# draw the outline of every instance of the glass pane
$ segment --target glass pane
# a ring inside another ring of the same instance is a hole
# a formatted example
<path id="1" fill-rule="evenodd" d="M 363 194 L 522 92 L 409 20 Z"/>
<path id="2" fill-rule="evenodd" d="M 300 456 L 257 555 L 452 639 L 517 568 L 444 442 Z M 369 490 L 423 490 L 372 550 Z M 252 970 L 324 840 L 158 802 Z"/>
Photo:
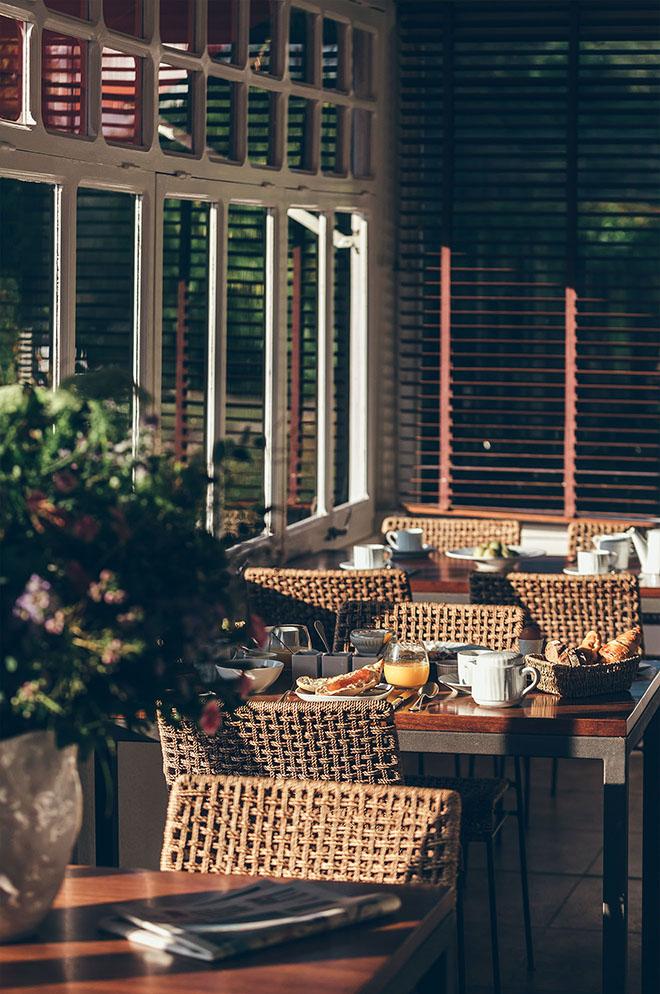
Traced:
<path id="1" fill-rule="evenodd" d="M 160 145 L 164 150 L 185 154 L 193 152 L 192 93 L 192 78 L 193 74 L 184 69 L 161 64 L 159 71 L 159 124 L 158 128 Z"/>
<path id="2" fill-rule="evenodd" d="M 288 459 L 287 524 L 310 517 L 317 509 L 318 357 L 318 233 L 290 217 L 288 223 L 288 328 L 287 351 L 288 391 L 287 424 L 289 444 Z M 311 224 L 318 223 L 318 214 L 308 214 Z"/>
<path id="3" fill-rule="evenodd" d="M 343 39 L 343 27 L 335 20 L 331 18 L 323 18 L 322 54 L 322 79 L 323 87 L 331 89 L 343 88 L 340 76 L 340 43 Z"/>
<path id="4" fill-rule="evenodd" d="M 250 87 L 248 103 L 248 158 L 254 165 L 268 165 L 271 161 L 271 138 L 274 128 L 274 115 L 275 95 L 267 91 Z"/>
<path id="5" fill-rule="evenodd" d="M 88 19 L 89 15 L 89 8 L 88 0 L 45 0 L 46 7 L 52 10 L 82 19 Z"/>
<path id="6" fill-rule="evenodd" d="M 352 37 L 353 43 L 353 90 L 358 98 L 369 98 L 373 96 L 373 37 L 371 33 L 354 28 Z"/>
<path id="7" fill-rule="evenodd" d="M 351 306 L 351 248 L 334 248 L 334 318 L 333 341 L 333 424 L 335 444 L 334 467 L 334 504 L 338 505 L 347 502 L 349 498 L 350 432 L 350 384 Z M 351 213 L 337 212 L 335 216 L 335 231 L 348 236 L 352 233 Z"/>
<path id="8" fill-rule="evenodd" d="M 336 173 L 341 172 L 340 123 L 340 110 L 335 104 L 324 104 L 322 108 L 321 133 L 321 168 L 323 172 Z"/>
<path id="9" fill-rule="evenodd" d="M 143 60 L 105 47 L 102 52 L 102 130 L 106 140 L 131 144 L 140 144 L 142 139 L 141 126 L 141 110 L 142 72 Z"/>
<path id="10" fill-rule="evenodd" d="M 164 206 L 162 363 L 161 414 L 161 435 L 163 442 L 170 446 L 178 459 L 185 460 L 194 452 L 205 449 L 207 418 L 207 379 L 209 303 L 208 298 L 210 206 L 206 203 L 187 200 L 167 199 Z"/>
<path id="11" fill-rule="evenodd" d="M 142 0 L 103 0 L 103 13 L 106 26 L 113 30 L 138 37 L 143 37 L 143 23 Z M 177 0 L 177 5 L 183 1 Z"/>
<path id="12" fill-rule="evenodd" d="M 194 50 L 195 38 L 194 34 L 195 24 L 195 6 L 193 0 L 176 0 L 176 4 L 168 0 L 160 0 L 160 35 L 162 44 L 185 51 Z"/>
<path id="13" fill-rule="evenodd" d="M 351 151 L 352 171 L 354 176 L 360 178 L 371 176 L 371 137 L 372 115 L 369 111 L 354 109 L 352 113 L 352 146 Z"/>
<path id="14" fill-rule="evenodd" d="M 232 203 L 228 213 L 226 430 L 228 438 L 240 441 L 247 429 L 253 441 L 263 437 L 264 427 L 266 302 L 266 222 L 267 212 L 264 208 Z M 252 459 L 228 485 L 225 491 L 223 529 L 236 535 L 238 525 L 243 523 L 252 534 L 260 532 L 262 527 L 254 518 L 253 507 L 264 504 L 264 463 L 262 450 L 251 448 Z"/>
<path id="15" fill-rule="evenodd" d="M 288 102 L 288 163 L 291 169 L 311 169 L 312 101 L 291 95 Z"/>
<path id="16" fill-rule="evenodd" d="M 77 39 L 44 29 L 42 39 L 42 109 L 44 124 L 47 129 L 75 134 L 86 133 L 86 110 L 84 97 L 86 88 L 86 61 L 87 49 L 85 43 Z"/>
<path id="17" fill-rule="evenodd" d="M 0 118 L 11 121 L 18 121 L 22 112 L 23 40 L 23 23 L 0 15 Z"/>
<path id="18" fill-rule="evenodd" d="M 213 152 L 225 158 L 230 159 L 234 157 L 233 133 L 233 109 L 235 85 L 225 80 L 209 76 L 207 82 L 207 126 L 206 139 L 208 148 Z"/>
<path id="19" fill-rule="evenodd" d="M 313 15 L 300 9 L 293 7 L 290 14 L 289 49 L 289 73 L 292 80 L 304 82 L 313 82 L 313 52 L 312 41 Z"/>
<path id="20" fill-rule="evenodd" d="M 254 72 L 272 73 L 276 70 L 273 63 L 274 55 L 274 40 L 273 36 L 275 13 L 274 4 L 269 0 L 251 0 L 250 11 L 249 40 L 249 63 Z"/>
<path id="21" fill-rule="evenodd" d="M 133 366 L 134 275 L 135 196 L 125 193 L 80 188 L 77 197 L 76 329 L 75 372 L 80 373 L 101 368 L 116 368 L 131 376 Z"/>
<path id="22" fill-rule="evenodd" d="M 53 187 L 45 184 L 23 182 L 0 178 L 0 384 L 33 382 L 44 387 L 50 385 L 52 378 L 52 330 L 54 213 Z"/>
<path id="23" fill-rule="evenodd" d="M 238 64 L 239 60 L 238 45 L 238 5 L 237 0 L 208 0 L 208 52 L 211 58 L 216 61 Z"/>

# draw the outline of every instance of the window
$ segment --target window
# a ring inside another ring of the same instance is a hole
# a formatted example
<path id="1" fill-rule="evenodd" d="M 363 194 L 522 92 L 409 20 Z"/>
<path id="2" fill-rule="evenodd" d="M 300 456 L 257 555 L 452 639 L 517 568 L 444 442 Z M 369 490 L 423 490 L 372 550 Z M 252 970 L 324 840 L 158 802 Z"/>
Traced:
<path id="1" fill-rule="evenodd" d="M 453 4 L 429 18 L 427 8 L 408 2 L 400 6 L 401 65 L 399 278 L 401 497 L 411 507 L 433 504 L 445 511 L 480 508 L 572 518 L 577 514 L 660 514 L 660 358 L 658 258 L 660 248 L 658 128 L 660 97 L 652 76 L 660 42 L 657 16 L 648 5 L 619 5 L 615 24 L 605 6 L 576 3 L 555 6 L 517 5 L 515 23 L 506 19 L 499 5 Z"/>
<path id="2" fill-rule="evenodd" d="M 0 178 L 0 385 L 14 382 L 35 382 L 43 387 L 52 384 L 53 299 L 54 189 L 48 184 L 23 182 Z"/>
<path id="3" fill-rule="evenodd" d="M 211 473 L 216 442 L 248 438 L 252 457 L 209 494 L 207 523 L 259 543 L 272 537 L 287 554 L 322 541 L 335 519 L 342 528 L 350 517 L 346 541 L 370 529 L 374 502 L 366 484 L 367 252 L 366 215 L 378 213 L 380 196 L 372 154 L 379 95 L 373 55 L 386 17 L 376 4 L 355 5 L 354 22 L 342 0 L 210 0 L 200 5 L 191 0 L 43 0 L 18 0 L 0 15 L 0 377 L 52 385 L 86 370 L 119 370 L 142 389 L 119 399 L 137 444 L 145 392 L 160 423 L 161 440 L 183 461 L 203 451 Z M 254 506 L 269 507 L 265 532 Z M 335 267 L 345 281 L 334 287 Z"/>

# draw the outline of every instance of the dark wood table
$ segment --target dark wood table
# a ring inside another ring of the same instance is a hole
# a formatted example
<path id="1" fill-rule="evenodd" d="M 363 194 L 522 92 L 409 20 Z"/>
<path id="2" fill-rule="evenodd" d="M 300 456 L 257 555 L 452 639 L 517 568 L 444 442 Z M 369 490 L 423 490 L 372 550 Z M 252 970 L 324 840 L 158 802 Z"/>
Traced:
<path id="1" fill-rule="evenodd" d="M 471 697 L 448 691 L 424 713 L 412 714 L 405 708 L 397 712 L 396 722 L 403 751 L 476 755 L 570 757 L 601 760 L 603 767 L 603 855 L 602 994 L 625 994 L 627 957 L 629 755 L 644 738 L 643 789 L 643 857 L 642 994 L 660 993 L 660 669 L 652 679 L 636 681 L 628 694 L 575 701 L 557 699 L 547 694 L 532 691 L 519 707 L 495 710 L 478 707 Z"/>
<path id="2" fill-rule="evenodd" d="M 398 556 L 392 560 L 393 564 L 409 573 L 413 595 L 432 594 L 468 595 L 470 574 L 477 568 L 470 561 L 451 559 L 438 551 L 422 558 Z M 338 568 L 340 563 L 352 558 L 351 548 L 337 551 L 323 551 L 299 557 L 287 563 L 287 567 L 302 568 L 327 569 Z M 529 572 L 560 573 L 569 563 L 565 557 L 553 556 L 547 556 L 519 563 L 514 572 Z M 660 586 L 654 587 L 645 585 L 640 588 L 642 597 L 660 599 Z M 639 569 L 631 567 L 630 572 L 639 574 Z"/>
<path id="3" fill-rule="evenodd" d="M 35 936 L 26 941 L 0 947 L 0 976 L 3 994 L 147 994 L 260 994 L 366 994 L 404 994 L 419 984 L 438 993 L 454 991 L 456 930 L 453 892 L 444 887 L 358 885 L 329 882 L 326 886 L 351 894 L 382 889 L 399 894 L 403 903 L 398 913 L 369 923 L 289 943 L 213 965 L 132 945 L 126 940 L 98 932 L 97 921 L 110 913 L 110 904 L 182 893 L 235 889 L 253 881 L 245 876 L 200 875 L 177 872 L 131 871 L 75 866 L 70 867 L 54 908 Z"/>

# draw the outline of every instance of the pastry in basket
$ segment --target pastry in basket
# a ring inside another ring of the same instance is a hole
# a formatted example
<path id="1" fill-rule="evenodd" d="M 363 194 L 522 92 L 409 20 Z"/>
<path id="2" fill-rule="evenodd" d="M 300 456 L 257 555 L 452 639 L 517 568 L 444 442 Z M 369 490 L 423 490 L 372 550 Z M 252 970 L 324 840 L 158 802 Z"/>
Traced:
<path id="1" fill-rule="evenodd" d="M 356 696 L 376 686 L 380 681 L 383 665 L 382 661 L 378 661 L 352 672 L 328 678 L 319 678 L 315 679 L 307 676 L 299 677 L 297 681 L 297 688 L 305 692 L 318 695 L 341 696 Z"/>
<path id="2" fill-rule="evenodd" d="M 590 630 L 586 635 L 578 648 L 582 650 L 590 663 L 595 664 L 601 662 L 599 652 L 603 644 L 598 632 L 594 630 Z"/>
<path id="3" fill-rule="evenodd" d="M 633 628 L 626 631 L 604 645 L 600 648 L 599 653 L 600 659 L 606 663 L 615 663 L 629 658 L 638 654 L 641 644 L 641 630 L 638 625 Z"/>
<path id="4" fill-rule="evenodd" d="M 572 647 L 558 639 L 548 641 L 545 648 L 545 658 L 548 662 L 570 666 L 577 666 L 586 665 L 594 661 L 588 651 L 580 647 Z"/>

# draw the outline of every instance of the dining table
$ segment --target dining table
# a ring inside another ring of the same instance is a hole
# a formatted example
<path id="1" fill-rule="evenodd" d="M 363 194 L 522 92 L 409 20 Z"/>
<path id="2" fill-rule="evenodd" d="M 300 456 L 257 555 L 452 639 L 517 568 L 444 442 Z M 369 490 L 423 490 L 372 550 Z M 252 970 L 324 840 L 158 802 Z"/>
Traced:
<path id="1" fill-rule="evenodd" d="M 246 876 L 134 870 L 70 865 L 54 906 L 36 933 L 21 941 L 0 946 L 0 976 L 3 994 L 161 994 L 202 994 L 221 991 L 225 994 L 310 994 L 404 994 L 413 990 L 453 994 L 456 974 L 455 891 L 444 886 L 358 884 L 318 880 L 315 885 L 346 895 L 384 891 L 400 896 L 400 909 L 385 917 L 213 963 L 142 947 L 99 930 L 99 921 L 112 913 L 112 905 L 185 894 L 190 895 L 239 889 L 254 881 Z"/>
<path id="2" fill-rule="evenodd" d="M 411 711 L 415 695 L 396 711 L 395 721 L 401 751 L 421 755 L 434 754 L 570 758 L 601 761 L 602 766 L 603 798 L 602 969 L 601 994 L 627 994 L 628 910 L 629 762 L 631 752 L 643 742 L 642 964 L 642 994 L 660 994 L 660 661 L 648 662 L 627 693 L 576 699 L 562 698 L 536 690 L 526 695 L 518 706 L 507 708 L 488 708 L 477 705 L 470 695 L 446 688 L 420 712 Z M 281 697 L 284 681 L 272 687 Z M 296 698 L 290 690 L 289 700 Z"/>

